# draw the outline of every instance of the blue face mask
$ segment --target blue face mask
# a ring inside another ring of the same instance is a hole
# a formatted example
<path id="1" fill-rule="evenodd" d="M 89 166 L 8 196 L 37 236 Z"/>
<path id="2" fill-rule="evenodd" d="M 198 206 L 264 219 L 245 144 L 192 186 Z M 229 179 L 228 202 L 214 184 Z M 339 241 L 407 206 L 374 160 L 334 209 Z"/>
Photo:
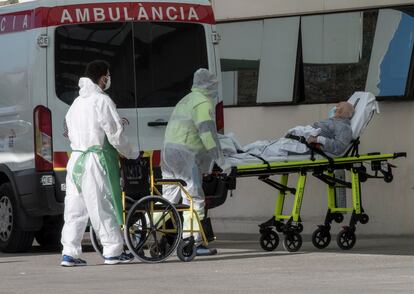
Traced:
<path id="1" fill-rule="evenodd" d="M 329 110 L 328 115 L 329 118 L 333 118 L 336 112 L 336 106 L 335 106 Z"/>

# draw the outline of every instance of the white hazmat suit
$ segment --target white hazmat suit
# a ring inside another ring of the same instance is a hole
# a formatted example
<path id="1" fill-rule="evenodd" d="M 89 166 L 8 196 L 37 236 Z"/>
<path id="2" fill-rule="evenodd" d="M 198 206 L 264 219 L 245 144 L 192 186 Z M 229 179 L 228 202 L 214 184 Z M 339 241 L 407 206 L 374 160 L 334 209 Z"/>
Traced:
<path id="1" fill-rule="evenodd" d="M 79 83 L 79 97 L 75 99 L 66 116 L 66 121 L 70 143 L 73 151 L 67 165 L 66 188 L 65 208 L 64 215 L 65 222 L 62 232 L 63 255 L 68 255 L 78 259 L 82 251 L 81 246 L 81 241 L 87 225 L 89 216 L 92 226 L 99 237 L 103 246 L 103 256 L 108 257 L 115 257 L 121 255 L 123 248 L 123 240 L 119 225 L 116 219 L 108 177 L 108 173 L 98 152 L 87 151 L 93 149 L 105 149 L 105 145 L 109 146 L 108 141 L 119 153 L 128 158 L 137 158 L 140 152 L 132 148 L 123 134 L 123 127 L 114 103 L 102 90 L 102 89 L 88 78 L 80 78 Z M 80 156 L 85 156 L 82 165 L 83 170 L 78 183 L 74 182 L 74 170 Z"/>
<path id="2" fill-rule="evenodd" d="M 204 217 L 204 209 L 205 205 L 202 184 L 202 177 L 203 173 L 208 173 L 214 160 L 222 167 L 225 163 L 224 159 L 217 136 L 214 111 L 215 104 L 213 99 L 217 98 L 218 90 L 218 82 L 214 75 L 205 69 L 198 69 L 194 75 L 193 86 L 190 93 L 183 98 L 175 107 L 167 126 L 163 148 L 161 161 L 162 175 L 164 179 L 181 179 L 187 182 L 186 188 L 193 199 L 194 208 L 198 215 L 201 221 Z M 181 198 L 183 203 L 189 205 L 189 202 L 183 193 L 181 196 L 179 187 L 171 185 L 166 185 L 163 189 L 163 197 L 174 203 L 178 203 Z M 191 225 L 189 213 L 184 213 L 184 230 L 189 230 Z M 198 229 L 197 223 L 194 218 L 193 223 L 194 229 Z M 196 241 L 200 240 L 200 234 L 195 234 Z M 184 233 L 183 236 L 187 237 L 189 233 Z"/>

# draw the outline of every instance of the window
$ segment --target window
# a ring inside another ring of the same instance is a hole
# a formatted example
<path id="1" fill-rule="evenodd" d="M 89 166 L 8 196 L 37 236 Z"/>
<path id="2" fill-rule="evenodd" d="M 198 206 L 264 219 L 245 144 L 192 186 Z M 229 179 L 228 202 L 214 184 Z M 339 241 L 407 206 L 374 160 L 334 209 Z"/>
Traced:
<path id="1" fill-rule="evenodd" d="M 136 81 L 139 107 L 162 107 L 175 106 L 179 100 L 189 92 L 191 88 L 194 72 L 201 67 L 208 68 L 205 33 L 201 25 L 193 24 L 171 23 L 134 23 L 134 53 L 135 59 Z"/>
<path id="2" fill-rule="evenodd" d="M 218 25 L 218 30 L 222 37 L 220 45 L 221 63 L 223 74 L 224 105 L 250 105 L 268 103 L 292 101 L 294 93 L 294 82 L 296 62 L 299 25 L 299 17 L 272 19 L 260 21 L 253 21 L 238 23 L 231 23 Z"/>
<path id="3" fill-rule="evenodd" d="M 409 96 L 411 93 L 407 87 L 411 62 L 413 46 L 414 26 L 414 8 L 408 8 L 399 10 L 385 9 L 379 11 L 377 24 L 372 49 L 371 59 L 369 65 L 369 71 L 366 85 L 366 89 L 379 96 Z"/>
<path id="4" fill-rule="evenodd" d="M 61 100 L 70 105 L 78 95 L 79 88 L 78 85 L 79 78 L 83 76 L 87 64 L 92 61 L 98 59 L 105 60 L 111 64 L 111 87 L 108 91 L 108 93 L 118 108 L 136 108 L 134 77 L 132 35 L 132 25 L 127 23 L 107 23 L 105 24 L 95 24 L 62 26 L 56 29 L 55 63 L 55 68 L 56 94 Z"/>
<path id="5" fill-rule="evenodd" d="M 301 29 L 304 93 L 302 93 L 302 100 L 309 102 L 334 102 L 340 100 L 344 100 L 356 91 L 360 91 L 364 89 L 368 72 L 368 67 L 371 54 L 372 42 L 374 35 L 377 16 L 377 12 L 353 12 L 351 13 L 344 13 L 325 15 L 306 16 L 301 18 Z"/>
<path id="6" fill-rule="evenodd" d="M 193 73 L 200 67 L 208 68 L 205 32 L 202 25 L 178 23 L 152 23 L 141 22 L 137 23 L 111 23 L 62 26 L 56 29 L 55 46 L 55 81 L 57 97 L 66 103 L 70 105 L 77 96 L 79 91 L 78 82 L 89 62 L 98 59 L 107 60 L 111 66 L 111 87 L 108 92 L 118 108 L 155 107 L 166 107 L 173 106 L 191 89 Z"/>
<path id="7" fill-rule="evenodd" d="M 223 74 L 223 99 L 225 105 L 262 105 L 280 103 L 331 103 L 347 99 L 356 91 L 370 91 L 380 98 L 413 97 L 412 55 L 414 39 L 414 6 L 395 9 L 385 9 L 280 18 L 218 24 L 218 30 L 222 37 L 220 45 L 221 63 Z"/>

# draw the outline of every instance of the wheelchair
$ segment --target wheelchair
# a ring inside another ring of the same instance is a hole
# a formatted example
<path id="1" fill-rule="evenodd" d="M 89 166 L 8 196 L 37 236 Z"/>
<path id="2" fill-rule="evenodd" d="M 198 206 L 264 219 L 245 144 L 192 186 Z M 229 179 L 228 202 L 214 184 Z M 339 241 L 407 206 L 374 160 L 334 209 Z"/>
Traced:
<path id="1" fill-rule="evenodd" d="M 124 159 L 120 160 L 121 170 L 122 204 L 122 211 L 115 212 L 122 214 L 123 223 L 120 227 L 124 236 L 124 250 L 128 250 L 139 260 L 146 263 L 157 263 L 165 261 L 176 251 L 179 259 L 185 262 L 192 261 L 196 255 L 196 246 L 201 245 L 206 246 L 215 239 L 210 220 L 207 216 L 202 221 L 193 207 L 192 197 L 186 189 L 186 182 L 180 179 L 155 179 L 152 156 L 151 152 L 144 152 L 137 161 Z M 227 196 L 227 187 L 222 176 L 218 175 L 213 177 L 208 177 L 205 184 L 204 190 L 210 192 L 220 190 L 219 196 L 213 194 L 206 198 L 206 208 L 212 208 L 222 204 Z M 172 204 L 166 199 L 162 197 L 162 185 L 174 185 L 178 186 L 187 199 L 190 205 L 178 204 Z M 91 242 L 95 251 L 102 255 L 102 246 L 97 235 L 91 225 L 89 230 Z M 190 230 L 183 230 L 183 212 L 188 212 L 190 216 Z M 198 232 L 201 236 L 201 244 L 196 242 L 194 236 Z M 182 238 L 183 233 L 191 237 Z M 199 225 L 194 226 L 195 222 Z"/>

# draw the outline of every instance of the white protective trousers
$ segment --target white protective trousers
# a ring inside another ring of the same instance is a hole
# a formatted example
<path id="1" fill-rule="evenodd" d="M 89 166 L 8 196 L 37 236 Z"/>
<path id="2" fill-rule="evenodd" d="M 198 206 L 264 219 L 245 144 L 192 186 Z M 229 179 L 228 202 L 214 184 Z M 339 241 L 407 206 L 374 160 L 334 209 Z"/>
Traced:
<path id="1" fill-rule="evenodd" d="M 116 220 L 110 192 L 108 188 L 107 178 L 104 171 L 101 166 L 97 155 L 90 152 L 85 162 L 85 170 L 82 179 L 82 192 L 79 194 L 72 178 L 72 174 L 73 166 L 80 153 L 73 153 L 68 164 L 66 182 L 66 188 L 65 209 L 64 214 L 65 224 L 62 233 L 63 254 L 77 258 L 82 254 L 81 243 L 89 218 L 93 227 L 103 246 L 103 255 L 107 257 L 119 256 L 122 252 L 123 248 L 123 239 L 120 228 Z"/>
<path id="2" fill-rule="evenodd" d="M 199 157 L 191 151 L 187 151 L 184 149 L 180 150 L 172 148 L 165 148 L 162 157 L 162 175 L 163 179 L 180 179 L 185 181 L 187 185 L 186 189 L 192 197 L 193 201 L 194 209 L 197 213 L 200 220 L 204 219 L 205 211 L 205 198 L 202 186 L 202 174 L 207 172 L 211 163 L 211 159 Z M 174 185 L 165 185 L 163 188 L 163 197 L 176 205 L 182 199 L 182 204 L 191 205 L 185 194 L 181 191 L 179 187 Z M 184 217 L 183 230 L 190 230 L 191 226 L 190 218 L 190 214 L 185 212 L 183 216 Z M 193 216 L 193 230 L 199 230 L 198 224 L 194 215 Z M 197 233 L 193 235 L 197 242 L 201 240 L 201 234 Z M 183 234 L 183 238 L 189 237 L 190 233 L 185 231 Z"/>

